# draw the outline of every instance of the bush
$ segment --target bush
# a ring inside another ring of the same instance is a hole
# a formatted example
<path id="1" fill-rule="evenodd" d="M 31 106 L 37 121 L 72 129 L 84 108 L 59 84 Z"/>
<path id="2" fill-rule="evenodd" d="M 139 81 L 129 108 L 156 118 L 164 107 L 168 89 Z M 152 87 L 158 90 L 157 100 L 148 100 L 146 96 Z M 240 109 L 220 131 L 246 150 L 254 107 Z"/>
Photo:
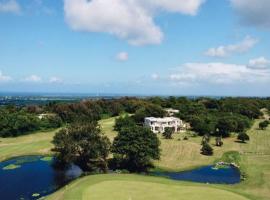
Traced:
<path id="1" fill-rule="evenodd" d="M 172 136 L 174 132 L 174 128 L 168 127 L 166 127 L 164 133 L 163 132 L 163 137 L 166 139 L 172 139 Z"/>
<path id="2" fill-rule="evenodd" d="M 203 142 L 201 150 L 201 154 L 206 155 L 208 156 L 213 155 L 213 148 L 208 144 L 210 143 L 204 142 Z"/>
<path id="3" fill-rule="evenodd" d="M 265 130 L 268 126 L 270 123 L 268 120 L 266 120 L 264 121 L 259 123 L 259 127 L 261 130 Z"/>
<path id="4" fill-rule="evenodd" d="M 244 143 L 248 140 L 250 139 L 248 135 L 244 132 L 240 132 L 242 133 L 239 133 L 237 139 L 243 143 Z"/>
<path id="5" fill-rule="evenodd" d="M 219 147 L 223 146 L 223 142 L 221 137 L 216 137 L 216 146 L 220 146 Z"/>

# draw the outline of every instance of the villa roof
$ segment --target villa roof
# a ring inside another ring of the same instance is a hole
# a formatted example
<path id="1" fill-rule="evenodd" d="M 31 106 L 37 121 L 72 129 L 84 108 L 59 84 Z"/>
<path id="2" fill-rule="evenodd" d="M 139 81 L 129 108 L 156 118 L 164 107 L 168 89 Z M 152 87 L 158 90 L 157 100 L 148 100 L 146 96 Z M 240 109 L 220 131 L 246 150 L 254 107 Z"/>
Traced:
<path id="1" fill-rule="evenodd" d="M 152 117 L 146 117 L 145 120 L 147 120 L 155 122 L 165 122 L 170 121 L 181 120 L 179 118 L 171 117 L 158 118 Z"/>

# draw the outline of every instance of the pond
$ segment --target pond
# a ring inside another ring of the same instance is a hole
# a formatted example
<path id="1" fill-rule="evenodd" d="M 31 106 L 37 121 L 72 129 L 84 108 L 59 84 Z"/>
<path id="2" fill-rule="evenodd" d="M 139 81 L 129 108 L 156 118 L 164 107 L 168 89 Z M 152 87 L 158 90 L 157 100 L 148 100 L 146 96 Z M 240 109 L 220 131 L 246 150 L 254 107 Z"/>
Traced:
<path id="1" fill-rule="evenodd" d="M 202 183 L 219 184 L 235 184 L 240 182 L 241 180 L 241 174 L 238 168 L 231 166 L 224 166 L 219 168 L 215 168 L 215 166 L 210 165 L 212 166 L 208 166 L 199 168 L 193 170 L 178 172 L 156 172 L 152 173 L 153 175 L 158 176 L 166 177 L 174 180 L 189 181 Z"/>
<path id="2" fill-rule="evenodd" d="M 82 174 L 81 169 L 73 164 L 68 170 L 58 170 L 53 167 L 53 158 L 49 157 L 35 156 L 27 156 L 25 157 L 21 157 L 2 162 L 0 162 L 0 200 L 35 200 L 52 193 L 78 177 Z M 240 182 L 240 172 L 237 167 L 230 166 L 218 168 L 218 169 L 213 166 L 207 166 L 192 170 L 180 172 L 155 172 L 150 175 L 165 177 L 176 180 L 218 184 L 234 184 Z"/>
<path id="3" fill-rule="evenodd" d="M 73 165 L 69 169 L 65 170 L 58 170 L 54 169 L 52 165 L 53 159 L 49 157 L 35 156 L 29 156 L 25 157 L 22 157 L 6 161 L 0 163 L 0 199 L 7 200 L 33 200 L 38 199 L 51 193 L 62 187 L 68 183 L 72 180 L 80 176 L 82 172 L 79 167 Z"/>

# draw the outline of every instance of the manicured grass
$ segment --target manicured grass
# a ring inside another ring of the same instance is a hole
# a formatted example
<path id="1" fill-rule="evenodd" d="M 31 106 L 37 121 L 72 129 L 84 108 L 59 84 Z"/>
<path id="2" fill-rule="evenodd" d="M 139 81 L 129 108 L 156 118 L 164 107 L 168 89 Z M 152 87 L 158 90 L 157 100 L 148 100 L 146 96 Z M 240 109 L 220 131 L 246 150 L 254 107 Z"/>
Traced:
<path id="1" fill-rule="evenodd" d="M 174 181 L 163 178 L 151 177 L 135 175 L 118 175 L 95 175 L 82 178 L 74 182 L 45 199 L 50 200 L 145 200 L 149 199 L 162 200 L 187 200 L 185 199 L 198 200 L 204 199 L 211 200 L 226 200 L 230 199 L 237 200 L 247 200 L 248 198 L 238 194 L 220 189 L 214 186 L 211 186 Z"/>
<path id="2" fill-rule="evenodd" d="M 40 132 L 33 134 L 18 137 L 14 138 L 0 138 L 0 161 L 1 161 L 14 157 L 26 155 L 44 155 L 49 154 L 51 149 L 53 146 L 51 142 L 54 135 L 57 131 L 57 130 L 53 131 L 45 132 Z"/>
<path id="3" fill-rule="evenodd" d="M 105 119 L 99 121 L 99 123 L 103 132 L 110 140 L 112 142 L 115 137 L 116 137 L 117 133 L 117 132 L 113 130 L 113 127 L 115 123 L 115 119 L 118 117 L 114 117 Z"/>
<path id="4" fill-rule="evenodd" d="M 51 150 L 53 146 L 51 142 L 55 134 L 59 129 L 57 129 L 57 130 L 45 132 L 40 132 L 27 135 L 13 138 L 1 138 L 0 136 L 0 161 L 1 161 L 14 157 L 28 155 L 44 155 L 51 154 Z M 107 118 L 109 119 L 104 119 L 99 122 L 102 128 L 102 131 L 110 138 L 111 142 L 113 139 L 117 134 L 117 132 L 113 131 L 113 127 L 115 120 L 115 118 Z"/>

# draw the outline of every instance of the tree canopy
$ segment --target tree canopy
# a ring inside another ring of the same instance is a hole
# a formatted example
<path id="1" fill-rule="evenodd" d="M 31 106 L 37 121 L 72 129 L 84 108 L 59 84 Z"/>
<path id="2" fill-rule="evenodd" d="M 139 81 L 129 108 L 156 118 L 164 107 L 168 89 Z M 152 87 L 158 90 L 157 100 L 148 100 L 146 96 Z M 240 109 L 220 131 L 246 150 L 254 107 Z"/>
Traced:
<path id="1" fill-rule="evenodd" d="M 160 155 L 160 151 L 159 146 L 160 146 L 160 142 L 156 134 L 152 133 L 150 129 L 144 127 L 136 126 L 132 126 L 130 127 L 126 127 L 120 130 L 118 134 L 114 140 L 112 147 L 112 152 L 115 158 L 118 158 L 121 166 L 131 171 L 144 171 L 148 169 L 151 165 L 151 160 L 159 159 Z"/>
<path id="2" fill-rule="evenodd" d="M 96 171 L 100 170 L 105 171 L 107 170 L 107 158 L 109 154 L 110 148 L 110 142 L 108 138 L 103 135 L 99 127 L 96 122 L 91 122 L 86 124 L 73 124 L 68 127 L 61 130 L 56 134 L 53 140 L 54 147 L 53 150 L 56 154 L 57 162 L 59 165 L 64 166 L 74 163 L 81 167 L 84 171 Z"/>

